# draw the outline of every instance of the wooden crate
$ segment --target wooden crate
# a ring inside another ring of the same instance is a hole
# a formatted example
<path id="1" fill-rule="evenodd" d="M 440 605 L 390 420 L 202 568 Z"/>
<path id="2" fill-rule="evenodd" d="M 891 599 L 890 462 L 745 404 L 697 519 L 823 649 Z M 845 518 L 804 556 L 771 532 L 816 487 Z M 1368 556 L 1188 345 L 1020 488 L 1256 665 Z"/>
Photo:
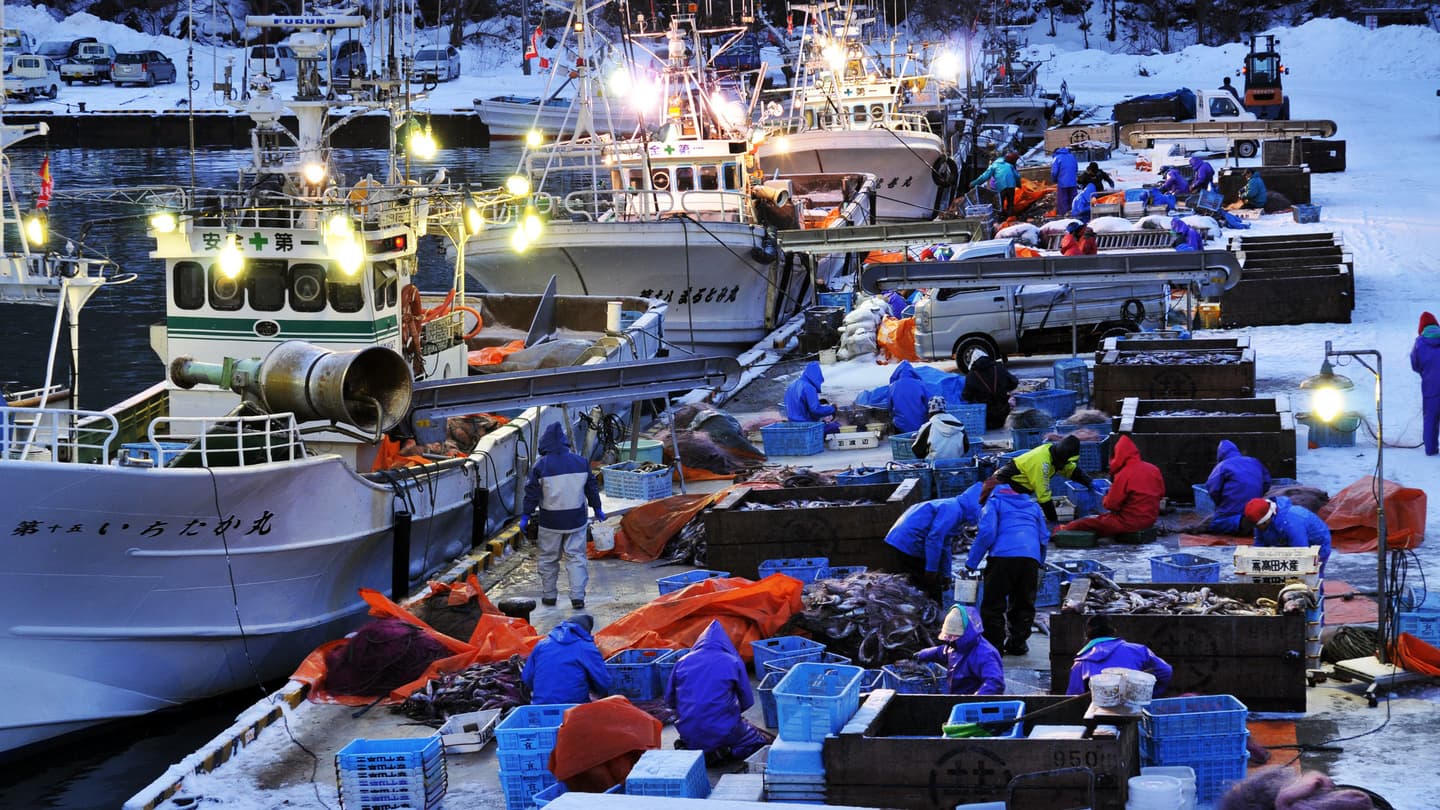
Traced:
<path id="1" fill-rule="evenodd" d="M 1141 615 L 1113 614 L 1109 616 L 1118 636 L 1132 643 L 1144 644 L 1175 668 L 1167 698 L 1188 692 L 1233 695 L 1254 712 L 1302 712 L 1306 710 L 1305 633 L 1306 620 L 1303 613 L 1270 616 L 1176 615 Z M 1064 694 L 1074 657 L 1086 642 L 1084 628 L 1087 616 L 1077 612 L 1058 612 L 1050 614 L 1051 693 Z M 1214 594 L 1252 601 L 1259 597 L 1277 599 L 1281 584 L 1225 583 L 1205 584 Z M 1066 601 L 1079 596 L 1076 580 L 1065 593 Z M 1159 587 L 1152 584 L 1122 584 L 1124 590 Z M 1200 584 L 1189 584 L 1178 587 L 1197 590 Z"/>
<path id="2" fill-rule="evenodd" d="M 1271 166 L 1256 168 L 1268 191 L 1278 191 L 1293 203 L 1311 204 L 1311 174 L 1309 168 L 1304 166 Z M 1246 184 L 1246 180 L 1240 168 L 1221 169 L 1217 181 L 1225 204 L 1232 203 L 1239 199 L 1239 194 Z"/>
<path id="3" fill-rule="evenodd" d="M 1246 236 L 1231 240 L 1231 249 L 1245 252 L 1245 269 L 1241 282 L 1221 296 L 1220 326 L 1234 327 L 1322 322 L 1350 323 L 1355 303 L 1353 259 L 1337 235 L 1322 232 L 1308 234 L 1291 234 L 1262 237 Z"/>
<path id="4" fill-rule="evenodd" d="M 778 558 L 827 557 L 833 566 L 865 565 L 871 568 L 886 568 L 890 557 L 883 539 L 899 516 L 921 497 L 916 478 L 897 483 L 778 489 L 737 488 L 704 513 L 708 567 L 732 572 L 736 576 L 755 578 L 761 561 Z M 880 501 L 873 505 L 745 511 L 736 508 L 746 502 L 772 504 L 790 500 L 850 500 L 864 498 Z"/>
<path id="5" fill-rule="evenodd" d="M 1296 461 L 1295 423 L 1287 397 L 1278 396 L 1271 398 L 1246 398 L 1195 400 L 1151 400 L 1132 398 L 1123 401 L 1120 414 L 1112 419 L 1112 431 L 1129 435 L 1144 459 L 1160 468 L 1166 483 L 1167 497 L 1186 503 L 1193 497 L 1193 485 L 1205 481 L 1216 462 L 1216 449 L 1220 440 L 1230 438 L 1244 454 L 1260 459 L 1274 477 L 1295 477 Z M 1156 412 L 1195 409 L 1219 413 L 1205 416 L 1156 415 Z"/>
<path id="6" fill-rule="evenodd" d="M 1089 122 L 1051 128 L 1045 131 L 1044 148 L 1047 153 L 1052 153 L 1061 147 L 1067 147 L 1090 142 L 1100 143 L 1112 148 L 1118 146 L 1116 123 L 1108 122 Z"/>
<path id="7" fill-rule="evenodd" d="M 1256 374 L 1253 349 L 1215 349 L 1167 348 L 1145 345 L 1131 350 L 1111 350 L 1098 359 L 1093 370 L 1093 406 L 1111 415 L 1118 414 L 1120 401 L 1129 398 L 1154 399 L 1221 399 L 1250 397 L 1254 395 Z M 1165 363 L 1125 364 L 1120 361 L 1136 356 L 1151 355 L 1157 351 L 1171 353 L 1224 355 L 1236 361 L 1225 363 Z M 1193 341 L 1174 341 L 1187 344 Z"/>
<path id="8" fill-rule="evenodd" d="M 1095 810 L 1124 810 L 1129 778 L 1139 774 L 1138 727 L 1133 723 L 1121 723 L 1119 737 L 1088 739 L 1033 739 L 989 738 L 947 739 L 938 735 L 955 704 L 1007 700 L 1024 701 L 1026 713 L 1057 703 L 1064 698 L 1039 695 L 1008 696 L 898 695 L 890 690 L 876 690 L 839 735 L 825 739 L 822 750 L 827 802 L 834 804 L 924 810 L 949 810 L 959 804 L 1008 801 L 1009 810 L 1052 810 L 1064 807 L 1090 807 L 1085 774 L 1076 770 L 1043 777 L 1039 775 L 1060 769 L 1089 768 L 1095 772 Z M 1043 725 L 1081 725 L 1089 701 L 1081 700 L 1036 719 Z M 1034 774 L 1015 783 L 1013 797 L 1007 791 L 1012 779 Z"/>
<path id="9" fill-rule="evenodd" d="M 1126 338 L 1112 337 L 1104 339 L 1095 353 L 1096 363 L 1100 362 L 1109 352 L 1116 351 L 1160 350 L 1207 350 L 1250 349 L 1249 336 L 1191 338 L 1185 339 L 1174 337 L 1150 337 L 1148 333 L 1136 333 Z"/>

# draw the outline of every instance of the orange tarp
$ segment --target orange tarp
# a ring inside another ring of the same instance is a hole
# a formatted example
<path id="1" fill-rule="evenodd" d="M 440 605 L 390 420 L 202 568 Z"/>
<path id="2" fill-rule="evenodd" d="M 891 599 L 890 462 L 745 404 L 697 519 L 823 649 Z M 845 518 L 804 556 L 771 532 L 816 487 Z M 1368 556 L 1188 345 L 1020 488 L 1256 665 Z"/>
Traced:
<path id="1" fill-rule="evenodd" d="M 1415 636 L 1408 633 L 1401 633 L 1393 650 L 1393 656 L 1396 662 L 1406 670 L 1433 677 L 1440 676 L 1440 650 Z"/>
<path id="2" fill-rule="evenodd" d="M 1331 529 L 1333 550 L 1349 553 L 1371 552 L 1378 549 L 1378 537 L 1374 478 L 1366 475 L 1330 498 L 1318 514 Z M 1387 521 L 1388 547 L 1393 550 L 1418 547 L 1424 540 L 1427 500 L 1424 490 L 1405 487 L 1392 481 L 1385 481 L 1383 495 Z"/>
<path id="3" fill-rule="evenodd" d="M 914 318 L 901 318 L 885 317 L 878 330 L 877 343 L 881 351 L 894 360 L 920 361 L 916 350 L 914 336 Z"/>
<path id="4" fill-rule="evenodd" d="M 1324 624 L 1329 626 L 1354 624 L 1374 624 L 1378 619 L 1378 607 L 1375 601 L 1369 597 L 1356 595 L 1348 599 L 1342 598 L 1331 598 L 1326 600 L 1324 614 Z M 1336 580 L 1328 580 L 1323 583 L 1324 594 L 1333 597 L 1356 592 L 1355 588 L 1348 583 Z"/>
<path id="5" fill-rule="evenodd" d="M 903 251 L 870 251 L 866 256 L 863 262 L 866 265 L 881 263 L 895 263 L 907 261 L 911 258 Z"/>
<path id="6" fill-rule="evenodd" d="M 725 490 L 718 493 L 677 495 L 650 502 L 630 510 L 622 517 L 613 555 L 630 562 L 649 562 L 658 558 L 669 540 L 697 514 L 729 490 Z M 592 556 L 612 556 L 608 553 L 598 553 Z"/>
<path id="7" fill-rule="evenodd" d="M 803 585 L 799 580 L 780 574 L 775 574 L 757 582 L 740 577 L 706 579 L 674 592 L 660 596 L 596 633 L 595 640 L 604 658 L 630 648 L 654 648 L 677 649 L 691 646 L 712 620 L 718 620 L 744 660 L 751 660 L 751 641 L 770 637 L 802 608 L 801 595 Z"/>
<path id="8" fill-rule="evenodd" d="M 501 363 L 510 355 L 525 348 L 524 340 L 514 340 L 502 346 L 494 346 L 468 352 L 467 362 L 469 366 L 495 365 Z"/>
<path id="9" fill-rule="evenodd" d="M 1249 720 L 1246 725 L 1251 736 L 1249 742 L 1263 748 L 1270 749 L 1271 757 L 1267 763 L 1252 759 L 1249 766 L 1250 771 L 1269 766 L 1279 765 L 1290 767 L 1297 773 L 1301 771 L 1299 757 L 1287 755 L 1286 751 L 1298 751 L 1297 744 L 1296 723 L 1292 720 Z"/>

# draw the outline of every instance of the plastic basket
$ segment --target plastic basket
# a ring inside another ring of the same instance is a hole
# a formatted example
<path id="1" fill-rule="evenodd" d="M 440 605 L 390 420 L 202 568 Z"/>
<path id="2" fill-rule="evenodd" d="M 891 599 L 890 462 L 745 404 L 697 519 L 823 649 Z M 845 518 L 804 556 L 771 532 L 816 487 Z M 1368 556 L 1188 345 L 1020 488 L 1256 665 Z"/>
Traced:
<path id="1" fill-rule="evenodd" d="M 947 725 L 1009 720 L 1021 717 L 1026 706 L 1023 701 L 993 701 L 985 702 L 959 703 L 953 707 L 947 721 Z M 1012 724 L 1009 728 L 988 736 L 1004 738 L 1020 738 L 1024 736 L 1023 722 Z"/>
<path id="2" fill-rule="evenodd" d="M 1397 632 L 1408 633 L 1433 646 L 1440 646 L 1440 614 L 1417 612 L 1398 612 L 1397 617 Z"/>
<path id="3" fill-rule="evenodd" d="M 778 729 L 778 718 L 775 698 L 773 692 L 774 688 L 787 673 L 770 672 L 765 674 L 756 687 L 757 699 L 761 706 L 764 725 L 769 729 Z"/>
<path id="4" fill-rule="evenodd" d="M 852 310 L 855 292 L 847 291 L 845 292 L 823 292 L 817 294 L 817 301 L 820 306 L 840 308 L 847 312 Z"/>
<path id="5" fill-rule="evenodd" d="M 497 750 L 497 758 L 500 770 L 507 773 L 533 775 L 549 772 L 548 761 L 551 751 L 547 750 L 532 751 L 528 750 Z"/>
<path id="6" fill-rule="evenodd" d="M 1076 407 L 1077 391 L 1051 388 L 1030 392 L 1015 394 L 1016 407 L 1031 407 L 1041 409 L 1057 420 L 1065 419 L 1074 413 Z"/>
<path id="7" fill-rule="evenodd" d="M 765 560 L 758 565 L 758 574 L 761 579 L 776 573 L 785 574 L 808 584 L 812 582 L 829 567 L 829 559 L 823 558 L 784 558 Z"/>
<path id="8" fill-rule="evenodd" d="M 1142 734 L 1140 744 L 1141 757 L 1150 765 L 1189 765 L 1192 761 L 1245 757 L 1247 749 L 1248 730 L 1227 734 L 1188 735 L 1161 737 L 1153 737 Z"/>
<path id="9" fill-rule="evenodd" d="M 764 450 L 767 455 L 786 456 L 802 456 L 824 453 L 824 425 L 819 422 L 779 422 L 760 428 Z"/>
<path id="10" fill-rule="evenodd" d="M 751 641 L 752 657 L 756 674 L 762 676 L 765 672 L 765 664 L 772 660 L 803 655 L 812 656 L 810 660 L 817 660 L 825 651 L 825 644 L 799 636 L 782 636 Z"/>
<path id="11" fill-rule="evenodd" d="M 946 668 L 938 664 L 932 663 L 926 666 L 927 672 L 906 675 L 891 665 L 886 665 L 881 668 L 881 683 L 883 688 L 895 690 L 898 694 L 944 694 L 946 685 L 947 673 Z"/>
<path id="12" fill-rule="evenodd" d="M 1104 469 L 1104 441 L 1091 441 L 1089 442 L 1080 442 L 1080 450 L 1077 465 L 1081 470 L 1087 473 L 1098 473 Z"/>
<path id="13" fill-rule="evenodd" d="M 769 659 L 763 665 L 763 673 L 756 674 L 786 673 L 799 663 L 842 664 L 851 664 L 852 660 L 846 656 L 826 651 L 815 657 L 806 653 Z"/>
<path id="14" fill-rule="evenodd" d="M 723 578 L 732 576 L 730 572 L 704 569 L 698 569 L 656 579 L 659 594 L 667 594 L 684 588 L 691 584 L 712 578 Z"/>
<path id="15" fill-rule="evenodd" d="M 1078 483 L 1065 478 L 1057 477 L 1052 477 L 1050 484 L 1052 496 L 1064 496 L 1077 507 L 1077 517 L 1097 514 L 1100 509 L 1103 496 Z"/>
<path id="16" fill-rule="evenodd" d="M 1150 557 L 1152 582 L 1203 583 L 1218 583 L 1221 563 L 1202 556 L 1185 553 L 1174 553 Z"/>
<path id="17" fill-rule="evenodd" d="M 568 792 L 565 784 L 561 782 L 557 782 L 556 784 L 546 788 L 535 794 L 532 798 L 532 800 L 536 808 L 542 808 L 558 797 Z"/>
<path id="18" fill-rule="evenodd" d="M 351 779 L 341 778 L 337 784 L 342 808 L 354 808 L 358 810 L 379 810 L 383 808 L 411 808 L 415 810 L 426 810 L 437 806 L 443 801 L 448 785 L 442 767 L 439 777 L 432 781 L 418 779 L 396 781 L 392 784 L 381 785 L 357 783 Z"/>
<path id="19" fill-rule="evenodd" d="M 956 417 L 964 426 L 966 434 L 974 446 L 978 446 L 986 431 L 986 407 L 985 403 L 971 404 L 964 404 L 948 405 L 946 409 L 947 414 Z"/>
<path id="20" fill-rule="evenodd" d="M 498 750 L 517 750 L 548 751 L 554 748 L 557 733 L 565 712 L 577 704 L 534 704 L 515 708 L 496 728 L 495 735 Z"/>
<path id="21" fill-rule="evenodd" d="M 970 219 L 990 219 L 993 215 L 993 204 L 966 204 L 964 207 L 964 217 Z"/>
<path id="22" fill-rule="evenodd" d="M 827 568 L 819 578 L 828 579 L 844 579 L 856 574 L 865 573 L 868 571 L 868 566 L 860 565 L 852 566 L 831 566 Z"/>
<path id="23" fill-rule="evenodd" d="M 633 700 L 652 700 L 659 697 L 659 677 L 654 665 L 656 661 L 672 651 L 668 649 L 646 648 L 624 650 L 610 657 L 605 663 L 611 678 L 612 685 L 611 690 L 612 694 L 621 694 Z"/>
<path id="24" fill-rule="evenodd" d="M 1294 222 L 1302 224 L 1315 223 L 1320 222 L 1321 206 L 1317 205 L 1295 203 L 1292 208 Z"/>
<path id="25" fill-rule="evenodd" d="M 1213 513 L 1215 510 L 1215 505 L 1204 484 L 1197 484 L 1192 486 L 1195 507 L 1195 511 L 1199 513 Z"/>
<path id="26" fill-rule="evenodd" d="M 1195 207 L 1197 211 L 1202 213 L 1218 211 L 1223 205 L 1223 195 L 1217 191 L 1206 190 L 1200 192 L 1197 196 Z"/>
<path id="27" fill-rule="evenodd" d="M 937 459 L 932 462 L 935 498 L 944 498 L 957 496 L 979 480 L 981 471 L 975 464 L 972 458 L 962 459 Z"/>
<path id="28" fill-rule="evenodd" d="M 1053 383 L 1054 389 L 1076 391 L 1078 402 L 1088 402 L 1090 387 L 1090 371 L 1087 362 L 1082 358 L 1075 357 L 1056 360 L 1053 364 Z"/>
<path id="29" fill-rule="evenodd" d="M 852 468 L 836 475 L 836 485 L 858 485 L 882 483 L 888 483 L 888 472 L 882 467 L 871 467 L 861 466 Z"/>
<path id="30" fill-rule="evenodd" d="M 887 688 L 885 685 L 884 673 L 882 669 L 865 669 L 862 674 L 859 690 L 860 697 L 863 698 L 871 692 L 880 688 Z"/>
<path id="31" fill-rule="evenodd" d="M 670 677 L 679 661 L 691 648 L 672 650 L 654 662 L 660 694 L 663 695 L 669 681 Z"/>
<path id="32" fill-rule="evenodd" d="M 1093 559 L 1078 559 L 1074 560 L 1059 561 L 1049 564 L 1062 571 L 1062 581 L 1071 581 L 1092 573 L 1097 573 L 1114 580 L 1116 570 Z"/>
<path id="33" fill-rule="evenodd" d="M 704 752 L 697 750 L 674 750 L 654 749 L 645 752 L 631 769 L 625 781 L 625 795 L 638 795 L 704 799 L 709 795 L 710 787 L 704 761 Z"/>
<path id="34" fill-rule="evenodd" d="M 401 772 L 413 769 L 422 770 L 441 756 L 443 748 L 439 734 L 418 738 L 366 739 L 357 737 L 335 754 L 336 767 L 341 771 L 353 771 L 358 773 Z"/>
<path id="35" fill-rule="evenodd" d="M 915 432 L 895 434 L 889 438 L 892 458 L 898 461 L 912 461 L 917 459 L 911 448 L 915 437 Z"/>
<path id="36" fill-rule="evenodd" d="M 1244 704 L 1231 695 L 1205 695 L 1155 699 L 1142 710 L 1141 729 L 1147 735 L 1157 738 L 1213 734 L 1231 734 L 1245 731 L 1248 711 Z"/>
<path id="37" fill-rule="evenodd" d="M 1061 601 L 1061 585 L 1065 572 L 1051 564 L 1044 564 L 1039 573 L 1039 582 L 1035 602 L 1036 607 L 1047 607 L 1058 606 Z"/>
<path id="38" fill-rule="evenodd" d="M 933 487 L 933 470 L 927 463 L 918 461 L 910 464 L 892 462 L 887 468 L 888 483 L 899 484 L 907 479 L 914 478 L 919 482 L 916 484 L 921 500 L 930 500 Z"/>
<path id="39" fill-rule="evenodd" d="M 540 774 L 511 774 L 501 771 L 499 777 L 505 795 L 508 810 L 527 810 L 535 806 L 534 799 L 535 795 L 556 784 L 558 780 L 548 772 Z"/>
<path id="40" fill-rule="evenodd" d="M 781 738 L 795 741 L 821 741 L 827 735 L 837 733 L 859 707 L 859 687 L 863 669 L 854 666 L 801 663 L 790 670 L 774 689 Z"/>
<path id="41" fill-rule="evenodd" d="M 1200 802 L 1210 802 L 1224 793 L 1233 784 L 1246 776 L 1248 765 L 1248 753 L 1233 759 L 1199 760 L 1186 764 L 1192 767 L 1196 775 L 1196 799 Z"/>
<path id="42" fill-rule="evenodd" d="M 1012 448 L 1016 451 L 1023 451 L 1032 449 L 1041 445 L 1045 435 L 1049 432 L 1049 428 L 1012 428 Z"/>
<path id="43" fill-rule="evenodd" d="M 640 463 L 627 461 L 603 467 L 604 492 L 608 497 L 632 500 L 653 500 L 669 497 L 671 493 L 671 469 L 666 467 L 647 472 L 636 470 Z"/>

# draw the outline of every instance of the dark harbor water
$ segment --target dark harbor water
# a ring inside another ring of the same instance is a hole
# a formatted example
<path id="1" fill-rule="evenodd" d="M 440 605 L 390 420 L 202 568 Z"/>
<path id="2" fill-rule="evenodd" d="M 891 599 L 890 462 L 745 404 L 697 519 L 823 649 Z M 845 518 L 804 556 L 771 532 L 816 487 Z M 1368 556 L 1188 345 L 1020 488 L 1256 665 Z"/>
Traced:
<path id="1" fill-rule="evenodd" d="M 67 239 L 102 254 L 139 277 L 135 282 L 96 293 L 80 317 L 80 405 L 84 409 L 102 409 L 160 380 L 163 369 L 149 345 L 149 326 L 163 319 L 163 267 L 150 256 L 143 212 L 130 205 L 65 200 L 65 193 L 76 189 L 165 184 L 190 185 L 190 153 L 182 149 L 61 150 L 48 151 L 56 198 L 49 209 L 53 249 L 63 250 Z M 143 719 L 116 723 L 0 763 L 0 808 L 64 808 L 74 810 L 116 808 L 174 763 L 232 723 L 235 715 L 262 695 L 260 684 L 243 692 Z M 0 314 L 6 351 L 0 353 L 0 381 L 17 390 L 42 385 L 56 311 L 44 306 L 3 305 Z M 496 148 L 444 151 L 432 162 L 411 164 L 413 178 L 428 179 L 443 165 L 452 181 L 492 187 L 516 169 L 519 146 L 505 143 Z M 46 153 L 42 138 L 7 152 L 20 210 L 31 209 L 39 186 L 38 169 Z M 246 152 L 210 150 L 195 154 L 196 185 L 203 187 L 234 187 L 238 168 L 249 158 Z M 443 236 L 422 243 L 422 289 L 447 287 L 453 267 L 444 257 Z M 370 173 L 383 177 L 386 154 L 381 150 L 358 150 L 337 155 L 339 169 L 351 183 Z M 69 341 L 62 328 L 57 383 L 69 374 Z"/>

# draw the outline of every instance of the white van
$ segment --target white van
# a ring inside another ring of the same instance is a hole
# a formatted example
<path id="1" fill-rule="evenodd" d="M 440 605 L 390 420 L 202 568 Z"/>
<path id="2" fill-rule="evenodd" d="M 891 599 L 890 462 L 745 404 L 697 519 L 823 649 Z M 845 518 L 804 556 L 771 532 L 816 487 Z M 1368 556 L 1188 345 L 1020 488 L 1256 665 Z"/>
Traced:
<path id="1" fill-rule="evenodd" d="M 282 80 L 296 77 L 298 65 L 294 51 L 286 43 L 277 45 L 254 45 L 248 51 L 247 71 L 249 76 L 266 75 L 273 79 Z"/>

